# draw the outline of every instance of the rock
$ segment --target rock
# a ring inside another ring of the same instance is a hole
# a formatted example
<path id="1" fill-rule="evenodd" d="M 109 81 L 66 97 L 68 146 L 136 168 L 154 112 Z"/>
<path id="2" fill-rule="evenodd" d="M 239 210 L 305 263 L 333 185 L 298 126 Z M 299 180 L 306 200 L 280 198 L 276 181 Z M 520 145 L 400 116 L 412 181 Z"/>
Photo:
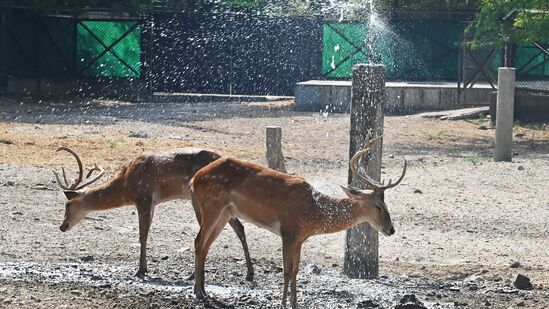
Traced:
<path id="1" fill-rule="evenodd" d="M 128 135 L 128 137 L 137 138 L 148 138 L 150 137 L 148 133 L 144 132 L 138 132 L 130 131 Z"/>
<path id="2" fill-rule="evenodd" d="M 513 283 L 514 286 L 518 289 L 525 290 L 529 290 L 533 287 L 530 281 L 530 278 L 520 274 L 518 274 L 517 277 Z"/>
<path id="3" fill-rule="evenodd" d="M 491 304 L 487 299 L 484 303 L 485 306 L 491 306 Z"/>
<path id="4" fill-rule="evenodd" d="M 482 130 L 486 130 L 489 128 L 485 125 L 479 125 L 477 128 L 477 129 Z"/>
<path id="5" fill-rule="evenodd" d="M 321 272 L 321 268 L 319 267 L 315 264 L 310 264 L 306 266 L 306 272 L 310 273 L 311 274 L 319 275 Z"/>
<path id="6" fill-rule="evenodd" d="M 430 112 L 418 114 L 416 116 L 427 118 L 437 118 L 443 120 L 450 120 L 473 119 L 478 119 L 482 113 L 484 115 L 489 113 L 489 107 L 478 107 L 476 108 L 468 108 L 456 110 L 444 111 L 434 112 Z"/>
<path id="7" fill-rule="evenodd" d="M 521 171 L 525 169 L 524 166 L 520 165 L 516 168 L 520 171 Z"/>
<path id="8" fill-rule="evenodd" d="M 70 293 L 74 295 L 79 296 L 81 295 L 81 291 L 74 289 L 76 290 L 71 290 Z"/>
<path id="9" fill-rule="evenodd" d="M 512 268 L 517 268 L 521 267 L 521 263 L 517 261 L 514 261 L 514 263 L 513 261 L 509 267 Z"/>
<path id="10" fill-rule="evenodd" d="M 419 189 L 415 189 L 413 192 L 413 193 L 422 194 L 422 191 Z"/>
<path id="11" fill-rule="evenodd" d="M 524 307 L 525 306 L 525 302 L 524 301 L 520 301 L 516 303 L 516 306 L 519 307 Z"/>
<path id="12" fill-rule="evenodd" d="M 170 258 L 168 256 L 165 256 L 161 257 L 161 260 L 167 260 Z"/>
<path id="13" fill-rule="evenodd" d="M 423 305 L 423 303 L 416 298 L 415 294 L 406 294 L 400 299 L 399 304 L 398 304 L 393 308 L 398 309 L 426 309 L 428 308 Z"/>
<path id="14" fill-rule="evenodd" d="M 357 308 L 381 308 L 381 306 L 375 302 L 371 300 L 363 300 L 357 304 Z"/>
<path id="15" fill-rule="evenodd" d="M 87 255 L 80 258 L 80 260 L 84 262 L 89 262 L 94 261 L 94 257 L 91 255 Z"/>
<path id="16" fill-rule="evenodd" d="M 34 301 L 35 302 L 40 302 L 43 301 L 39 298 L 33 295 L 31 295 L 30 299 Z"/>
<path id="17" fill-rule="evenodd" d="M 520 133 L 516 133 L 515 136 L 516 137 L 521 138 L 525 136 L 525 133 L 519 132 Z"/>

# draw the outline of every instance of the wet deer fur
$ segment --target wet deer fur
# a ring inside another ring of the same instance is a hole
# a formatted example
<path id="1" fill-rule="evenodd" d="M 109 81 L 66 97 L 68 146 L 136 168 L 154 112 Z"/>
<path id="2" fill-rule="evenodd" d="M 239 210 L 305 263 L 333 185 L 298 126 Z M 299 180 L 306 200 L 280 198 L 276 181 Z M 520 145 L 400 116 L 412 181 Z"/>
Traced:
<path id="1" fill-rule="evenodd" d="M 198 299 L 206 298 L 204 286 L 204 264 L 210 247 L 226 224 L 234 218 L 239 218 L 275 233 L 282 238 L 284 279 L 282 305 L 285 309 L 289 283 L 292 309 L 297 307 L 296 282 L 302 245 L 310 236 L 341 231 L 363 222 L 368 222 L 372 227 L 386 235 L 392 235 L 395 231 L 384 198 L 384 191 L 401 183 L 406 171 L 406 162 L 402 174 L 397 182 L 386 185 L 375 181 L 366 175 L 355 175 L 370 186 L 373 190 L 361 190 L 350 187 L 341 187 L 348 197 L 344 198 L 331 197 L 319 192 L 302 178 L 278 172 L 260 165 L 230 157 L 222 157 L 198 171 L 191 181 L 191 198 L 194 208 L 201 213 L 200 229 L 195 241 L 195 281 L 194 292 Z M 366 153 L 374 139 L 366 141 L 364 150 L 357 152 L 349 164 L 357 165 L 359 158 Z M 350 166 L 353 173 L 360 173 L 358 166 Z"/>
<path id="2" fill-rule="evenodd" d="M 219 154 L 208 150 L 189 148 L 179 149 L 159 154 L 137 156 L 127 164 L 120 167 L 117 174 L 109 180 L 95 187 L 86 187 L 101 177 L 103 170 L 95 166 L 87 175 L 85 185 L 79 184 L 83 179 L 83 169 L 80 159 L 75 152 L 67 148 L 62 147 L 57 150 L 64 150 L 72 154 L 76 159 L 79 166 L 79 178 L 70 186 L 63 168 L 62 178 L 54 172 L 59 185 L 64 189 L 64 193 L 68 200 L 65 205 L 65 218 L 60 227 L 61 232 L 67 231 L 79 223 L 87 214 L 91 212 L 111 209 L 128 205 L 136 205 L 139 221 L 139 231 L 140 251 L 139 268 L 136 275 L 142 277 L 147 271 L 147 240 L 156 204 L 177 199 L 190 199 L 188 182 L 199 169 L 220 158 Z M 229 222 L 241 242 L 244 250 L 247 268 L 247 280 L 253 280 L 253 267 L 249 254 L 243 225 L 235 218 Z M 88 181 L 94 171 L 99 171 L 100 175 Z M 195 212 L 197 219 L 201 221 L 200 212 Z"/>

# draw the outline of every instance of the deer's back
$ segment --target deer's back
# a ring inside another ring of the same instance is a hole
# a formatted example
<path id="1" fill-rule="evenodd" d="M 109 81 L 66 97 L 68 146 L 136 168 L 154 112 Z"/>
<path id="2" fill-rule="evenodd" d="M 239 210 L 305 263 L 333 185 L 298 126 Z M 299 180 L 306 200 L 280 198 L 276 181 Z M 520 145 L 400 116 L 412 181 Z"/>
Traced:
<path id="1" fill-rule="evenodd" d="M 183 148 L 163 153 L 146 155 L 141 155 L 131 160 L 123 172 L 126 182 L 126 191 L 132 201 L 141 198 L 152 198 L 157 203 L 169 200 L 189 197 L 189 192 L 188 183 L 197 171 L 214 161 L 221 156 L 216 153 L 208 150 L 192 148 Z"/>
<path id="2" fill-rule="evenodd" d="M 200 207 L 227 207 L 234 217 L 238 217 L 279 234 L 281 230 L 295 229 L 295 218 L 303 218 L 305 213 L 312 212 L 314 207 L 312 187 L 302 178 L 278 172 L 257 164 L 228 157 L 223 157 L 197 172 L 191 182 L 192 189 Z"/>

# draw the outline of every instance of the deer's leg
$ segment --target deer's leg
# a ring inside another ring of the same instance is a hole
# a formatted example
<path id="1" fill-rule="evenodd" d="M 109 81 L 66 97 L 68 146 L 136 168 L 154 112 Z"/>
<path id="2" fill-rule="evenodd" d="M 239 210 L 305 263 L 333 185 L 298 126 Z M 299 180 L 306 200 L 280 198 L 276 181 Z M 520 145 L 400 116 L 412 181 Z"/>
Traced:
<path id="1" fill-rule="evenodd" d="M 197 202 L 195 202 L 194 198 L 191 194 L 191 200 L 195 215 L 199 224 L 201 223 L 201 214 L 200 209 L 198 206 Z M 195 276 L 194 269 L 190 276 L 185 279 L 187 280 L 194 280 L 195 278 Z"/>
<path id="2" fill-rule="evenodd" d="M 198 299 L 202 299 L 206 298 L 204 283 L 205 283 L 205 272 L 204 270 L 206 257 L 210 247 L 213 242 L 219 235 L 230 218 L 230 213 L 223 209 L 221 212 L 217 211 L 208 213 L 203 216 L 200 230 L 195 242 L 195 280 L 194 291 L 195 295 Z"/>
<path id="3" fill-rule="evenodd" d="M 245 234 L 244 227 L 240 221 L 236 218 L 234 218 L 229 220 L 229 223 L 235 232 L 242 244 L 242 245 L 244 252 L 246 263 L 247 269 L 247 273 L 246 280 L 249 281 L 253 281 L 254 275 L 254 271 L 252 263 L 249 252 Z"/>
<path id="4" fill-rule="evenodd" d="M 143 277 L 148 270 L 147 267 L 147 260 L 146 256 L 147 248 L 147 242 L 149 231 L 153 216 L 153 207 L 152 203 L 150 199 L 144 199 L 137 202 L 136 206 L 137 206 L 139 220 L 140 244 L 140 251 L 139 268 L 136 274 L 139 277 Z"/>
<path id="5" fill-rule="evenodd" d="M 283 236 L 283 267 L 284 279 L 282 299 L 282 308 L 286 308 L 286 303 L 288 292 L 288 286 L 290 282 L 292 276 L 293 268 L 294 257 L 293 253 L 295 250 L 295 242 L 292 238 L 287 238 Z"/>
<path id="6" fill-rule="evenodd" d="M 292 309 L 296 309 L 297 307 L 297 288 L 296 290 L 297 275 L 299 268 L 300 261 L 301 247 L 302 243 L 297 243 L 293 249 L 292 255 L 293 255 L 291 279 L 290 288 L 290 296 Z"/>

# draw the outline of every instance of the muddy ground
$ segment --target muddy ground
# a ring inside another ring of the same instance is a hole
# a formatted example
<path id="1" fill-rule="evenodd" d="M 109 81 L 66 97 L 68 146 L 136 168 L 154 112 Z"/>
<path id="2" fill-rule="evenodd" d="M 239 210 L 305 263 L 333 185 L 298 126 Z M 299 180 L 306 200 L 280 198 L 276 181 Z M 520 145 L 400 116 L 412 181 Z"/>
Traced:
<path id="1" fill-rule="evenodd" d="M 157 207 L 149 240 L 149 278 L 141 279 L 132 276 L 137 269 L 139 248 L 137 217 L 133 206 L 91 215 L 70 232 L 62 233 L 58 229 L 63 218 L 64 196 L 55 183 L 51 169 L 64 165 L 74 172 L 75 165 L 70 156 L 53 151 L 62 144 L 77 150 L 88 167 L 95 161 L 113 175 L 117 165 L 137 154 L 187 146 L 205 147 L 264 164 L 264 131 L 267 124 L 283 127 L 283 144 L 288 170 L 304 177 L 324 192 L 343 197 L 338 185 L 346 183 L 349 134 L 349 115 L 294 112 L 288 102 L 264 103 L 171 103 L 137 104 L 108 101 L 49 102 L 3 98 L 0 104 L 0 308 L 84 308 L 89 307 L 278 308 L 282 282 L 281 243 L 277 236 L 249 224 L 245 225 L 256 274 L 255 282 L 245 282 L 245 267 L 240 243 L 230 229 L 223 232 L 212 248 L 207 260 L 206 289 L 212 298 L 206 302 L 196 301 L 192 294 L 192 282 L 185 280 L 193 268 L 193 241 L 198 229 L 189 201 L 168 202 Z M 410 161 L 407 175 L 401 185 L 387 192 L 386 197 L 397 233 L 390 237 L 380 236 L 380 277 L 373 280 L 350 280 L 342 274 L 344 232 L 314 237 L 304 244 L 298 283 L 300 308 L 395 308 L 406 295 L 412 294 L 427 308 L 549 308 L 549 132 L 544 124 L 516 125 L 513 163 L 496 163 L 492 161 L 494 132 L 486 119 L 463 121 L 430 120 L 410 115 L 385 117 L 383 177 L 399 176 L 403 157 Z M 512 284 L 519 273 L 529 277 L 534 287 L 529 290 L 519 290 Z M 483 123 L 488 130 L 477 129 Z"/>

